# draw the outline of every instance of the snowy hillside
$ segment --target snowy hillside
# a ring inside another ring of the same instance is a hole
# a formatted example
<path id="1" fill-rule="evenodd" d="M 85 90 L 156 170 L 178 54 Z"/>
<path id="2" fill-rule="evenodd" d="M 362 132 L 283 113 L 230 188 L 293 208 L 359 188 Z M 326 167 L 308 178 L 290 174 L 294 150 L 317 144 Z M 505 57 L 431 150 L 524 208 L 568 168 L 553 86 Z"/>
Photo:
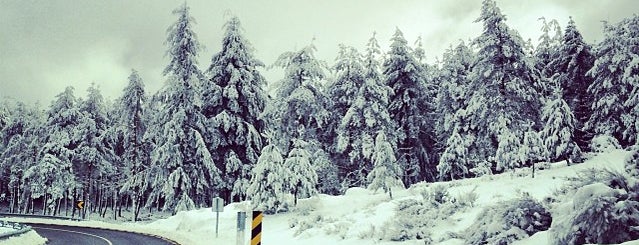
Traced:
<path id="1" fill-rule="evenodd" d="M 618 170 L 623 172 L 623 160 L 629 153 L 625 151 L 617 150 L 610 153 L 599 155 L 582 164 L 567 166 L 562 162 L 551 164 L 551 169 L 537 171 L 535 178 L 531 178 L 529 169 L 523 169 L 498 175 L 440 183 L 419 183 L 406 190 L 396 190 L 395 199 L 389 200 L 388 195 L 383 193 L 376 194 L 362 188 L 350 188 L 344 196 L 320 195 L 312 198 L 300 200 L 300 204 L 294 211 L 265 216 L 263 223 L 263 244 L 416 244 L 415 240 L 400 242 L 393 242 L 387 239 L 392 231 L 392 220 L 402 215 L 395 212 L 398 203 L 410 199 L 423 199 L 423 191 L 431 191 L 445 185 L 451 197 L 461 198 L 474 190 L 477 195 L 477 199 L 472 207 L 460 208 L 444 220 L 434 220 L 434 225 L 430 229 L 431 237 L 435 244 L 465 244 L 464 240 L 447 237 L 454 232 L 463 235 L 463 231 L 471 225 L 482 208 L 500 201 L 514 199 L 528 192 L 531 197 L 540 201 L 548 197 L 552 197 L 553 193 L 563 185 L 566 177 L 574 177 L 578 172 L 589 168 Z M 247 203 L 233 203 L 226 206 L 220 216 L 219 237 L 215 239 L 215 214 L 209 208 L 185 212 L 180 212 L 176 215 L 144 226 L 146 228 L 162 230 L 190 238 L 183 244 L 212 244 L 235 244 L 236 230 L 236 211 L 246 210 Z M 548 232 L 539 232 L 530 238 L 518 242 L 517 244 L 547 244 Z M 249 230 L 247 226 L 245 241 L 248 241 Z M 553 217 L 559 215 L 551 210 Z"/>

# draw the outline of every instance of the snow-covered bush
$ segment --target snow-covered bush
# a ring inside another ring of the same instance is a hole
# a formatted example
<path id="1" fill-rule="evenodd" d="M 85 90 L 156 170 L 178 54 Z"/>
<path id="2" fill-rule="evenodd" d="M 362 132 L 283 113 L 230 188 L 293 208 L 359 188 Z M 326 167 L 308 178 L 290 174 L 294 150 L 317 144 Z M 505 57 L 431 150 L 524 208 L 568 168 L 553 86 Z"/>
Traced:
<path id="1" fill-rule="evenodd" d="M 431 205 L 425 205 L 424 201 L 412 199 L 400 200 L 396 209 L 396 214 L 395 219 L 391 220 L 387 230 L 385 231 L 384 238 L 394 241 L 401 241 L 418 239 L 420 240 L 431 241 L 431 232 L 429 229 L 431 225 L 431 218 L 426 216 Z"/>
<path id="2" fill-rule="evenodd" d="M 463 206 L 469 207 L 473 207 L 475 203 L 478 198 L 478 195 L 476 191 L 477 187 L 476 185 L 472 190 L 464 193 L 461 193 L 455 198 L 457 202 L 458 203 Z"/>
<path id="3" fill-rule="evenodd" d="M 635 178 L 639 177 L 639 146 L 634 146 L 630 154 L 625 160 L 625 171 Z"/>
<path id="4" fill-rule="evenodd" d="M 446 186 L 442 185 L 433 185 L 431 188 L 423 190 L 421 194 L 424 199 L 434 206 L 438 206 L 450 200 L 451 198 Z"/>
<path id="5" fill-rule="evenodd" d="M 552 218 L 549 212 L 538 202 L 528 196 L 517 199 L 498 203 L 492 206 L 485 208 L 477 217 L 474 223 L 470 226 L 466 232 L 467 236 L 466 241 L 467 244 L 510 244 L 515 241 L 528 237 L 537 232 L 547 230 L 550 226 Z"/>
<path id="6" fill-rule="evenodd" d="M 611 136 L 607 135 L 599 135 L 594 137 L 591 141 L 591 151 L 597 153 L 607 153 L 612 151 L 616 149 L 620 149 L 621 147 L 617 139 Z"/>
<path id="7" fill-rule="evenodd" d="M 415 240 L 422 240 L 427 244 L 432 242 L 430 235 L 431 233 L 430 229 L 436 226 L 439 222 L 446 221 L 454 214 L 462 211 L 467 208 L 472 206 L 477 199 L 477 195 L 474 189 L 467 193 L 463 193 L 457 196 L 452 196 L 447 190 L 447 185 L 434 185 L 420 193 L 424 199 L 420 200 L 412 199 L 400 200 L 397 205 L 396 212 L 396 216 L 384 226 L 388 228 L 383 231 L 382 239 L 386 239 L 394 241 Z"/>
<path id="8" fill-rule="evenodd" d="M 477 177 L 480 177 L 484 175 L 492 175 L 491 164 L 489 161 L 484 161 L 479 163 L 478 162 L 477 166 L 471 169 L 470 172 Z"/>
<path id="9" fill-rule="evenodd" d="M 628 190 L 628 180 L 624 173 L 607 169 L 599 169 L 591 168 L 578 172 L 576 176 L 566 178 L 566 183 L 562 187 L 557 190 L 556 195 L 562 195 L 567 196 L 573 194 L 577 190 L 585 186 L 597 183 L 601 183 L 613 188 Z"/>
<path id="10" fill-rule="evenodd" d="M 560 217 L 558 217 L 552 225 L 550 239 L 553 244 L 619 243 L 631 240 L 639 239 L 639 203 L 636 199 L 636 195 L 631 195 L 624 189 L 611 188 L 610 186 L 603 183 L 594 183 L 580 188 L 573 197 L 572 202 L 572 207 L 568 206 L 564 206 Z M 632 192 L 636 193 L 636 191 L 630 190 Z"/>

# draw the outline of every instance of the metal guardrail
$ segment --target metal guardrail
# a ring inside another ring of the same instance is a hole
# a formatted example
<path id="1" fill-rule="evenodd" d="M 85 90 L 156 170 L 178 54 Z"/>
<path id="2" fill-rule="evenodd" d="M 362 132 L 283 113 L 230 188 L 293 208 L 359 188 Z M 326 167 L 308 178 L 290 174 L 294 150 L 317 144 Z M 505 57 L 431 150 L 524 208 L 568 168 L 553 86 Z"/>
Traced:
<path id="1" fill-rule="evenodd" d="M 4 233 L 0 233 L 0 240 L 8 238 L 12 236 L 19 235 L 27 232 L 31 230 L 31 226 L 25 225 L 15 222 L 0 220 L 0 227 L 4 227 L 13 229 L 13 231 L 11 231 Z"/>
<path id="2" fill-rule="evenodd" d="M 73 217 L 61 216 L 44 215 L 30 214 L 25 214 L 7 213 L 0 213 L 0 217 L 16 217 L 35 218 L 55 219 L 70 220 L 76 221 L 80 221 L 83 219 Z"/>

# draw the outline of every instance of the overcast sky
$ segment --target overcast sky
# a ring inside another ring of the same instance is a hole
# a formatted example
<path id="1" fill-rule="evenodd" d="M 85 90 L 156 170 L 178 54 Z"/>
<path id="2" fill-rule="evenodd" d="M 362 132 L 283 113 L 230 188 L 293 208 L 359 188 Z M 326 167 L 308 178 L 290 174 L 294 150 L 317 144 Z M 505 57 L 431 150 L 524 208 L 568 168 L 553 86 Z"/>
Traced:
<path id="1" fill-rule="evenodd" d="M 0 0 L 0 96 L 9 97 L 30 103 L 38 101 L 46 107 L 68 85 L 76 87 L 76 96 L 85 97 L 88 86 L 95 82 L 107 98 L 113 99 L 120 95 L 131 69 L 139 70 L 149 92 L 154 92 L 165 83 L 161 72 L 169 60 L 164 56 L 166 29 L 178 18 L 170 13 L 184 1 L 122 0 L 98 1 L 54 0 Z M 223 25 L 230 15 L 237 15 L 241 20 L 246 36 L 255 48 L 257 58 L 270 66 L 281 53 L 307 46 L 313 38 L 318 50 L 317 57 L 330 63 L 334 61 L 339 43 L 354 46 L 361 50 L 375 30 L 383 50 L 387 47 L 395 27 L 401 28 L 410 44 L 421 35 L 428 60 L 433 61 L 450 45 L 479 36 L 481 24 L 472 22 L 479 16 L 481 0 L 456 1 L 414 0 L 256 0 L 188 0 L 192 15 L 198 21 L 194 27 L 200 41 L 206 48 L 199 56 L 200 69 L 207 69 L 213 54 L 219 52 Z M 519 31 L 523 38 L 537 40 L 541 23 L 537 18 L 557 19 L 563 28 L 571 15 L 587 41 L 592 43 L 601 39 L 601 20 L 607 20 L 614 23 L 639 11 L 639 4 L 634 0 L 606 0 L 516 1 L 498 0 L 498 5 L 507 17 L 509 26 Z M 269 81 L 278 80 L 281 72 L 271 70 L 264 73 Z"/>

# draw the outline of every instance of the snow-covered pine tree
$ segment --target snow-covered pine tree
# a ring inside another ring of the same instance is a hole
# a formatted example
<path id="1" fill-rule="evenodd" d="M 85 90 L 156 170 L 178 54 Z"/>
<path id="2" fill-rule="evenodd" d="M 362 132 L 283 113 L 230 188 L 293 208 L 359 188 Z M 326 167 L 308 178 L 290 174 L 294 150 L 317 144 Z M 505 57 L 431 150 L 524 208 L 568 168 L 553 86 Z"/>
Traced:
<path id="1" fill-rule="evenodd" d="M 81 116 L 79 122 L 74 133 L 79 137 L 77 146 L 74 157 L 72 159 L 74 171 L 77 178 L 81 184 L 82 191 L 90 198 L 96 201 L 92 204 L 96 204 L 101 198 L 97 192 L 101 188 L 108 184 L 106 177 L 112 175 L 114 171 L 112 164 L 107 158 L 107 154 L 110 154 L 108 147 L 105 143 L 105 134 L 111 123 L 108 119 L 105 103 L 100 91 L 93 83 L 87 90 L 88 94 L 86 99 L 79 104 Z"/>
<path id="2" fill-rule="evenodd" d="M 25 184 L 24 171 L 36 164 L 37 159 L 37 155 L 42 146 L 42 136 L 44 123 L 46 119 L 43 111 L 36 106 L 29 106 L 20 102 L 8 104 L 9 108 L 5 118 L 5 124 L 2 130 L 2 150 L 0 150 L 0 170 L 2 174 L 2 183 L 8 190 L 10 196 L 7 197 L 9 212 L 14 213 L 19 213 L 19 204 L 24 204 L 26 196 L 25 188 L 29 188 Z"/>
<path id="3" fill-rule="evenodd" d="M 384 85 L 379 73 L 379 64 L 376 59 L 379 51 L 375 37 L 373 36 L 367 45 L 367 50 L 365 56 L 365 66 L 362 79 L 365 80 L 360 85 L 352 103 L 343 117 L 340 121 L 337 138 L 338 138 L 337 151 L 345 153 L 348 158 L 346 164 L 341 166 L 342 187 L 362 186 L 366 185 L 366 177 L 373 168 L 374 140 L 379 131 L 384 131 L 384 137 L 394 144 L 394 128 L 393 123 L 388 112 L 388 99 L 392 91 L 390 87 Z M 392 137 L 385 137 L 389 135 Z"/>
<path id="4" fill-rule="evenodd" d="M 392 39 L 388 56 L 383 65 L 385 84 L 391 87 L 393 91 L 389 101 L 389 112 L 397 127 L 398 136 L 397 140 L 398 154 L 398 160 L 403 172 L 402 179 L 406 186 L 421 180 L 435 181 L 437 174 L 436 167 L 430 165 L 432 149 L 432 135 L 427 124 L 430 118 L 432 110 L 431 105 L 427 103 L 426 94 L 423 66 L 417 62 L 412 51 L 408 46 L 401 30 L 397 29 Z"/>
<path id="5" fill-rule="evenodd" d="M 123 151 L 122 154 L 122 159 L 125 170 L 124 174 L 126 175 L 122 186 L 119 192 L 130 194 L 133 207 L 133 215 L 134 222 L 138 220 L 138 217 L 144 202 L 144 194 L 149 187 L 149 183 L 146 177 L 148 174 L 149 154 L 147 144 L 143 138 L 147 125 L 145 118 L 147 98 L 145 91 L 144 84 L 137 71 L 133 70 L 128 78 L 128 85 L 124 88 L 122 96 L 118 99 L 117 125 L 119 134 L 121 134 Z"/>
<path id="6" fill-rule="evenodd" d="M 592 102 L 587 90 L 592 83 L 592 78 L 586 75 L 587 71 L 593 67 L 594 58 L 591 52 L 591 47 L 583 39 L 580 33 L 577 29 L 574 21 L 570 18 L 558 50 L 550 61 L 547 67 L 553 67 L 555 71 L 551 78 L 552 81 L 558 82 L 562 89 L 562 98 L 567 102 L 575 117 L 574 139 L 578 146 L 583 149 L 587 149 L 589 145 L 591 136 L 588 132 L 584 131 L 583 128 L 591 113 L 590 107 Z"/>
<path id="7" fill-rule="evenodd" d="M 547 160 L 548 158 L 548 151 L 545 146 L 544 142 L 540 135 L 540 132 L 535 131 L 531 128 L 525 132 L 523 139 L 522 146 L 520 149 L 520 156 L 522 157 L 521 161 L 525 166 L 529 166 L 535 163 Z"/>
<path id="8" fill-rule="evenodd" d="M 199 89 L 203 76 L 197 66 L 197 56 L 200 46 L 192 29 L 191 23 L 195 20 L 189 15 L 189 7 L 185 4 L 172 12 L 178 16 L 178 20 L 169 28 L 166 43 L 168 47 L 167 55 L 171 61 L 164 71 L 167 82 L 164 88 L 158 92 L 157 99 L 161 102 L 154 120 L 148 129 L 146 133 L 155 145 L 151 154 L 151 161 L 154 168 L 150 177 L 152 183 L 150 197 L 155 202 L 163 202 L 163 209 L 175 212 L 192 209 L 198 206 L 209 205 L 212 196 L 216 191 L 221 182 L 220 173 L 214 162 L 203 138 L 204 126 L 204 117 L 201 113 L 201 107 Z M 153 204 L 147 201 L 147 205 Z"/>
<path id="9" fill-rule="evenodd" d="M 439 180 L 451 180 L 464 178 L 469 176 L 469 170 L 473 168 L 468 156 L 468 149 L 472 141 L 472 135 L 467 132 L 468 128 L 468 124 L 466 120 L 464 120 L 465 114 L 465 109 L 458 109 L 457 113 L 453 115 L 450 123 L 453 124 L 451 133 L 448 137 L 444 150 L 439 160 L 439 164 L 437 166 Z"/>
<path id="10" fill-rule="evenodd" d="M 358 92 L 364 83 L 364 70 L 362 56 L 355 48 L 348 46 L 340 45 L 339 54 L 333 67 L 336 73 L 336 77 L 334 81 L 329 84 L 327 88 L 328 104 L 328 110 L 331 112 L 327 121 L 327 128 L 323 133 L 326 142 L 328 140 L 327 148 L 332 154 L 333 160 L 340 168 L 343 180 L 342 185 L 349 187 L 355 185 L 364 185 L 362 181 L 366 175 L 360 172 L 353 174 L 358 170 L 360 163 L 364 160 L 360 152 L 348 143 L 350 134 L 355 130 L 348 128 L 343 128 L 342 123 L 349 109 L 357 99 Z"/>
<path id="11" fill-rule="evenodd" d="M 597 45 L 594 65 L 587 73 L 595 79 L 588 89 L 589 96 L 592 96 L 593 102 L 591 107 L 592 113 L 586 125 L 586 130 L 592 130 L 595 135 L 609 135 L 616 138 L 622 146 L 626 147 L 635 143 L 637 132 L 633 132 L 635 128 L 633 124 L 637 121 L 637 117 L 630 114 L 632 103 L 625 104 L 629 99 L 634 97 L 631 93 L 639 91 L 637 79 L 639 72 L 639 41 L 637 41 L 639 34 L 639 16 L 635 15 L 631 18 L 627 18 L 615 25 L 605 23 L 604 30 L 604 39 Z"/>
<path id="12" fill-rule="evenodd" d="M 400 178 L 401 170 L 397 162 L 393 148 L 391 144 L 387 139 L 384 131 L 379 130 L 375 139 L 375 146 L 372 154 L 372 158 L 374 166 L 371 172 L 366 175 L 369 183 L 368 188 L 374 191 L 381 189 L 386 193 L 389 193 L 390 198 L 393 199 L 392 190 L 393 187 L 403 186 Z"/>
<path id="13" fill-rule="evenodd" d="M 455 126 L 457 111 L 466 107 L 467 96 L 472 92 L 467 90 L 469 80 L 468 76 L 471 70 L 471 66 L 474 58 L 474 55 L 468 46 L 462 40 L 455 48 L 451 47 L 444 52 L 442 67 L 439 71 L 436 79 L 439 80 L 439 85 L 436 99 L 435 100 L 437 119 L 435 123 L 435 131 L 439 142 L 441 142 L 439 148 L 445 149 L 445 145 Z"/>
<path id="14" fill-rule="evenodd" d="M 632 54 L 626 53 L 631 59 L 625 68 L 624 73 L 622 78 L 630 93 L 627 100 L 623 103 L 626 108 L 626 113 L 621 117 L 625 127 L 623 134 L 624 138 L 631 144 L 639 145 L 639 16 L 635 15 L 625 23 L 624 35 L 626 44 L 625 46 Z"/>
<path id="15" fill-rule="evenodd" d="M 312 166 L 309 152 L 306 148 L 308 143 L 300 139 L 293 139 L 292 147 L 287 156 L 284 162 L 284 168 L 287 169 L 288 173 L 284 173 L 284 177 L 287 181 L 287 189 L 294 197 L 294 205 L 297 205 L 297 200 L 300 198 L 305 198 L 316 194 L 317 192 L 316 186 L 318 181 L 316 172 L 314 167 Z"/>
<path id="16" fill-rule="evenodd" d="M 533 66 L 527 59 L 523 49 L 524 43 L 516 31 L 509 28 L 505 22 L 506 18 L 497 6 L 494 0 L 484 0 L 480 16 L 476 22 L 483 22 L 483 33 L 472 42 L 478 49 L 477 58 L 470 77 L 468 91 L 470 91 L 467 108 L 471 129 L 476 132 L 475 140 L 470 154 L 473 161 L 478 163 L 488 160 L 495 155 L 499 147 L 499 158 L 496 169 L 512 166 L 510 156 L 515 157 L 518 153 L 517 146 L 520 138 L 527 129 L 525 125 L 529 122 L 537 122 L 541 103 L 539 94 L 534 83 L 537 79 Z"/>
<path id="17" fill-rule="evenodd" d="M 532 176 L 534 179 L 535 169 L 535 163 L 547 160 L 548 153 L 543 141 L 540 136 L 540 133 L 535 131 L 531 128 L 527 131 L 526 131 L 523 138 L 523 142 L 519 150 L 520 160 L 524 166 L 532 166 Z"/>
<path id="18" fill-rule="evenodd" d="M 51 105 L 47 113 L 47 120 L 42 130 L 42 134 L 37 134 L 43 139 L 43 146 L 38 150 L 36 163 L 25 170 L 23 178 L 25 183 L 25 188 L 29 190 L 30 198 L 39 198 L 56 200 L 62 198 L 65 192 L 78 188 L 78 194 L 83 195 L 79 197 L 85 199 L 88 197 L 81 194 L 80 184 L 75 176 L 74 170 L 72 162 L 76 154 L 77 146 L 80 144 L 82 135 L 77 134 L 77 128 L 82 117 L 78 104 L 73 92 L 73 87 L 67 87 L 64 92 L 57 95 L 55 100 Z M 28 205 L 25 205 L 23 212 L 26 212 Z"/>
<path id="19" fill-rule="evenodd" d="M 324 127 L 324 123 L 329 114 L 325 107 L 325 96 L 322 91 L 320 82 L 324 77 L 325 64 L 316 59 L 314 53 L 317 49 L 312 44 L 294 52 L 287 52 L 281 55 L 274 65 L 285 69 L 285 73 L 284 78 L 277 82 L 276 98 L 271 100 L 264 112 L 264 116 L 272 128 L 274 132 L 273 142 L 284 152 L 288 152 L 292 146 L 294 138 L 301 139 L 309 143 L 313 140 L 317 140 L 318 130 Z M 301 128 L 305 130 L 298 130 Z"/>
<path id="20" fill-rule="evenodd" d="M 288 207 L 285 194 L 287 194 L 290 175 L 290 169 L 285 166 L 283 157 L 277 146 L 270 144 L 263 148 L 256 164 L 252 169 L 252 177 L 247 192 L 247 196 L 251 198 L 251 203 L 254 210 L 262 210 L 268 214 L 273 214 L 282 211 L 286 211 Z"/>
<path id="21" fill-rule="evenodd" d="M 550 161 L 568 160 L 573 150 L 572 147 L 579 147 L 574 145 L 574 138 L 573 134 L 575 126 L 575 118 L 570 108 L 566 102 L 562 97 L 560 88 L 556 86 L 553 98 L 547 102 L 542 111 L 541 117 L 544 127 L 541 131 L 541 137 L 544 141 L 544 144 L 549 154 L 548 156 Z"/>
<path id="22" fill-rule="evenodd" d="M 223 185 L 218 187 L 223 197 L 228 201 L 237 201 L 245 199 L 252 167 L 257 161 L 264 142 L 261 135 L 264 131 L 265 125 L 260 117 L 265 107 L 267 95 L 264 89 L 266 81 L 257 68 L 264 65 L 254 57 L 252 46 L 244 37 L 240 22 L 237 17 L 233 17 L 225 24 L 225 34 L 222 40 L 222 50 L 213 56 L 210 66 L 207 71 L 210 80 L 203 88 L 203 113 L 207 120 L 206 124 L 208 133 L 206 139 L 208 148 L 212 153 L 218 168 L 222 170 Z"/>
<path id="23" fill-rule="evenodd" d="M 548 22 L 545 17 L 541 17 L 542 25 L 541 29 L 542 33 L 538 40 L 540 42 L 534 51 L 534 65 L 539 74 L 539 79 L 538 83 L 541 87 L 540 93 L 545 97 L 543 98 L 550 96 L 553 91 L 551 79 L 553 75 L 557 73 L 556 67 L 549 65 L 559 50 L 561 43 L 562 34 L 560 26 L 557 20 L 553 19 Z M 552 37 L 550 32 L 554 32 Z"/>
<path id="24" fill-rule="evenodd" d="M 497 122 L 499 128 L 501 128 L 497 137 L 498 144 L 496 150 L 494 159 L 496 164 L 495 166 L 495 170 L 500 171 L 505 171 L 509 169 L 513 169 L 519 167 L 523 165 L 520 154 L 521 144 L 521 139 L 519 135 L 510 130 L 507 126 L 511 123 L 504 117 L 498 117 Z"/>

